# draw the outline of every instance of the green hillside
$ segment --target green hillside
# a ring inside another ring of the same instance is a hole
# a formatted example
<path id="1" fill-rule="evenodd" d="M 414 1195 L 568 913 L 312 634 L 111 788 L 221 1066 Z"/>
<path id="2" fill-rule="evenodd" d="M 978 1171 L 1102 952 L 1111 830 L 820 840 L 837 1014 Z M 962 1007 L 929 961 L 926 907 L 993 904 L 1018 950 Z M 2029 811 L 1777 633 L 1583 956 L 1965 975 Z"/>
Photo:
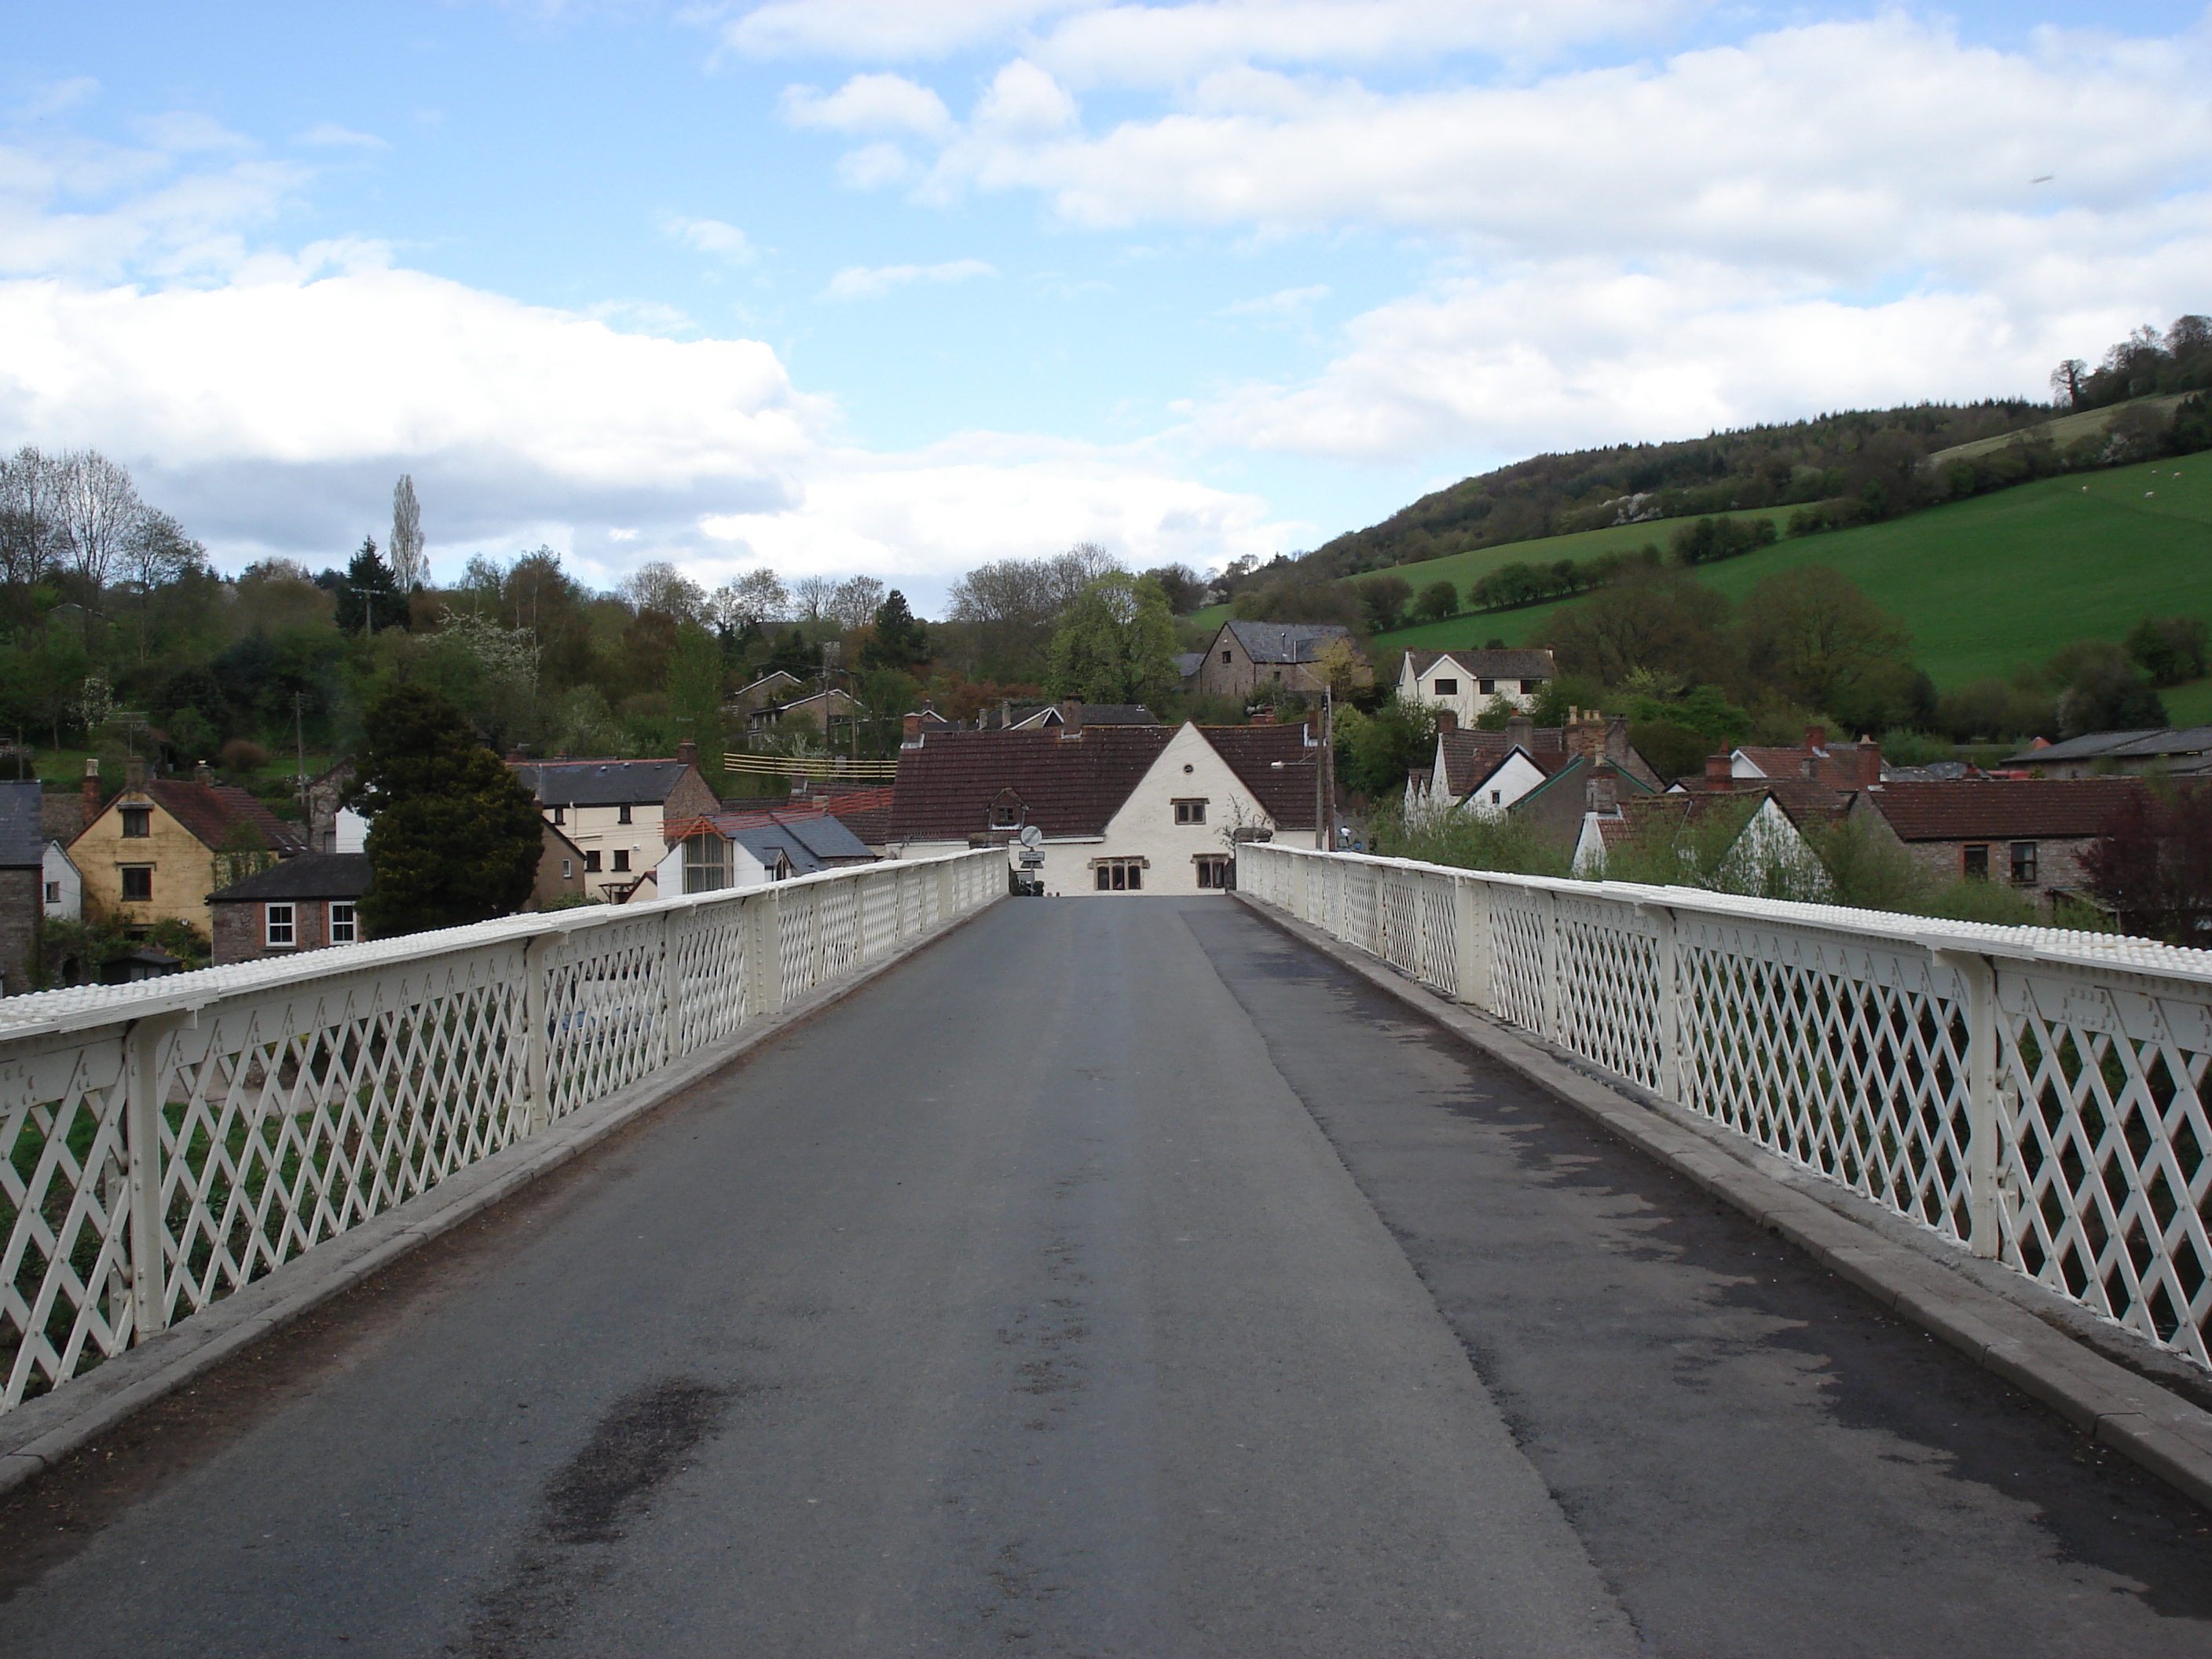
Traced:
<path id="1" fill-rule="evenodd" d="M 1856 529 L 1792 538 L 1737 559 L 1698 568 L 1699 580 L 1735 599 L 1778 570 L 1809 562 L 1832 565 L 1910 628 L 1919 663 L 1944 690 L 2040 661 L 2066 643 L 2086 639 L 2118 640 L 2145 615 L 2212 614 L 2212 452 L 2095 473 L 2048 479 Z M 1549 561 L 1657 540 L 1663 548 L 1672 525 L 1646 525 L 1494 547 L 1395 568 L 1416 590 L 1441 576 L 1459 584 L 1515 559 Z M 1557 613 L 1570 600 L 1513 611 L 1465 616 L 1379 635 L 1377 650 L 1479 646 L 1494 637 L 1513 644 L 1544 644 Z M 2212 717 L 2212 681 L 2166 694 L 2173 718 Z"/>

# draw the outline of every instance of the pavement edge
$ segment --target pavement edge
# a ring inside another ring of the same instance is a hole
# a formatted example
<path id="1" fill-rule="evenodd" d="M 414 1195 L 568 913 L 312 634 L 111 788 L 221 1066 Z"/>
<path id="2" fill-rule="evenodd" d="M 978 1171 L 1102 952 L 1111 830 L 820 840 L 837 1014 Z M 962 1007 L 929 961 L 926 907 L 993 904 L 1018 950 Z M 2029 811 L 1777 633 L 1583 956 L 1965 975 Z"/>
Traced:
<path id="1" fill-rule="evenodd" d="M 2212 1510 L 2212 1413 L 2084 1345 L 2021 1305 L 1966 1277 L 1932 1252 L 1892 1237 L 1762 1171 L 1660 1112 L 1555 1058 L 1533 1038 L 1422 987 L 1389 965 L 1241 890 L 1233 895 L 1258 917 L 1336 963 L 1597 1122 L 1613 1134 L 1801 1249 L 1889 1310 L 1922 1328 L 2208 1510 Z"/>
<path id="2" fill-rule="evenodd" d="M 569 1164 L 613 1133 L 688 1092 L 994 908 L 996 896 L 759 1021 L 453 1175 L 423 1194 L 300 1255 L 257 1282 L 71 1382 L 0 1417 L 0 1501 L 104 1433 L 276 1330 L 366 1280 L 422 1244 L 494 1207 L 538 1179 Z"/>

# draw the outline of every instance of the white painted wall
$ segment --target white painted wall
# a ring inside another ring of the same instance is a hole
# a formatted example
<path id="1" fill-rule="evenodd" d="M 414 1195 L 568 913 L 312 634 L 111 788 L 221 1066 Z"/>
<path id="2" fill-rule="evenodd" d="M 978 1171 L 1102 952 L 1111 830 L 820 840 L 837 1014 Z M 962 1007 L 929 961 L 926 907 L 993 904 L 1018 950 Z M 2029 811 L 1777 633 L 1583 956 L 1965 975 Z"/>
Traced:
<path id="1" fill-rule="evenodd" d="M 336 853 L 356 854 L 365 853 L 369 821 L 366 817 L 349 808 L 341 808 L 335 816 L 331 851 Z"/>
<path id="2" fill-rule="evenodd" d="M 1415 676 L 1410 652 L 1402 664 L 1397 695 L 1402 702 L 1418 702 L 1454 712 L 1462 727 L 1474 727 L 1483 713 L 1503 705 L 1525 713 L 1534 708 L 1538 693 L 1504 690 L 1504 684 L 1518 687 L 1520 681 L 1492 682 L 1502 688 L 1486 696 L 1478 691 L 1479 679 L 1449 655 L 1439 659 L 1423 674 Z M 1437 690 L 1438 680 L 1455 682 L 1455 690 L 1449 695 Z"/>
<path id="3" fill-rule="evenodd" d="M 48 841 L 42 857 L 42 894 L 44 915 L 50 920 L 81 921 L 82 913 L 82 883 L 81 874 L 58 841 Z M 44 898 L 49 891 L 57 894 L 52 900 Z"/>

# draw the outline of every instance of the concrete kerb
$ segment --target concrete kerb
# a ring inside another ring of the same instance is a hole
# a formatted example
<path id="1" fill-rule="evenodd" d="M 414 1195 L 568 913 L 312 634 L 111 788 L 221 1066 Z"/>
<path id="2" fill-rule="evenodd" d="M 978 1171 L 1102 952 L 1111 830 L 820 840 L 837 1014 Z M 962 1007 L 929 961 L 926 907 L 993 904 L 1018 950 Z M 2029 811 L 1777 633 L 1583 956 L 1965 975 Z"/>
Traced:
<path id="1" fill-rule="evenodd" d="M 412 1251 L 575 1159 L 614 1133 L 711 1079 L 761 1046 L 839 1002 L 873 979 L 969 922 L 997 902 L 995 897 L 770 1015 L 451 1176 L 422 1194 L 299 1256 L 252 1285 L 64 1385 L 0 1417 L 0 1498 L 116 1426 L 264 1337 L 376 1274 Z"/>
<path id="2" fill-rule="evenodd" d="M 2185 1363 L 2157 1353 L 2131 1354 L 2131 1369 L 2059 1327 L 2094 1318 L 2083 1310 L 2024 1306 L 2025 1298 L 2059 1299 L 2008 1271 L 1961 1256 L 1939 1239 L 1845 1190 L 1753 1146 L 1727 1145 L 1724 1129 L 1682 1121 L 1558 1058 L 1534 1038 L 1426 989 L 1390 966 L 1243 892 L 1236 894 L 1254 913 L 1605 1127 L 1608 1131 L 1798 1248 L 1888 1310 L 1919 1326 L 2202 1505 L 2212 1510 L 2212 1413 L 2140 1372 L 2148 1365 L 2174 1372 Z M 1968 1276 L 1978 1271 L 2003 1273 L 2019 1283 L 2002 1291 Z M 2113 1332 L 2106 1341 L 2135 1343 L 2130 1334 Z M 2195 1378 L 2175 1377 L 2183 1389 L 2198 1391 Z"/>

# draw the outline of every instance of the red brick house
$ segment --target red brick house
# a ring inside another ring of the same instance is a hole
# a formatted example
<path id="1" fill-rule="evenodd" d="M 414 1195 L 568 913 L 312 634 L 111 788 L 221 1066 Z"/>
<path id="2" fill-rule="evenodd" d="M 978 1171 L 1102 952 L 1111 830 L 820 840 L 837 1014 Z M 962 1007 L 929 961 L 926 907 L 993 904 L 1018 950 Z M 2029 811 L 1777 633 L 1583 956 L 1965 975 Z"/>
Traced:
<path id="1" fill-rule="evenodd" d="M 208 896 L 207 902 L 213 917 L 211 963 L 217 965 L 355 943 L 362 938 L 356 910 L 359 901 L 373 884 L 370 860 L 366 854 L 313 853 L 299 854 Z"/>

